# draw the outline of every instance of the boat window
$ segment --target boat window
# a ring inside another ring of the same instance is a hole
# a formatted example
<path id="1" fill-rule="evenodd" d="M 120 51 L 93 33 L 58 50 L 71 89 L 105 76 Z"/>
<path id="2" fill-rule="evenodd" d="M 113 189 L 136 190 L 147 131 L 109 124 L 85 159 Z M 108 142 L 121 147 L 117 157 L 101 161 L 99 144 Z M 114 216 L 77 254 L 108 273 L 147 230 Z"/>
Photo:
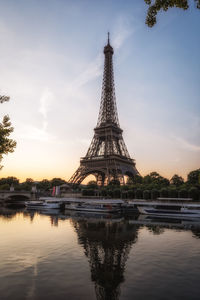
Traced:
<path id="1" fill-rule="evenodd" d="M 176 211 L 181 209 L 181 206 L 177 206 L 163 205 L 156 205 L 156 208 L 159 209 L 160 209 L 175 210 L 176 210 Z"/>
<path id="2" fill-rule="evenodd" d="M 184 209 L 195 210 L 199 210 L 200 212 L 200 207 L 184 207 Z"/>

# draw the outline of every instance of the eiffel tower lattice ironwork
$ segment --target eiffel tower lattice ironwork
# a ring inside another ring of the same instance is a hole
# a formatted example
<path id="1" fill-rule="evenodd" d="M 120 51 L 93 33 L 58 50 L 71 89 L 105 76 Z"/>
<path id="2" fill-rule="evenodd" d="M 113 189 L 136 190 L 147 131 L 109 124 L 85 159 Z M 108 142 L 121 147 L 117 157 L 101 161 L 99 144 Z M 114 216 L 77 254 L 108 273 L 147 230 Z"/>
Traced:
<path id="1" fill-rule="evenodd" d="M 125 184 L 125 176 L 132 177 L 139 174 L 135 166 L 135 161 L 131 159 L 122 136 L 122 129 L 120 128 L 117 110 L 115 92 L 113 67 L 112 58 L 114 52 L 109 40 L 109 33 L 107 45 L 104 48 L 104 54 L 105 56 L 104 69 L 102 91 L 101 101 L 99 114 L 96 128 L 94 130 L 94 136 L 90 146 L 85 157 L 80 160 L 80 165 L 69 181 L 71 183 L 76 183 L 80 184 L 88 175 L 94 175 L 98 185 L 106 185 L 112 180 L 118 180 L 121 184 Z"/>

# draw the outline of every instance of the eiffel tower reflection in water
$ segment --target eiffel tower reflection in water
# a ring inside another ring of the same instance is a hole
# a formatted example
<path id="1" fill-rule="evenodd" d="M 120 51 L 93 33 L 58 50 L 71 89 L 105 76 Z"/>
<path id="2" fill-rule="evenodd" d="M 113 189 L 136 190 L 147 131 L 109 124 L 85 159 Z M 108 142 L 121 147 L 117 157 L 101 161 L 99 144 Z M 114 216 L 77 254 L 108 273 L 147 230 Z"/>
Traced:
<path id="1" fill-rule="evenodd" d="M 99 300 L 115 300 L 119 299 L 120 293 L 120 286 L 124 281 L 124 275 L 125 267 L 131 247 L 137 240 L 139 226 L 134 224 L 127 223 L 123 220 L 117 219 L 100 219 L 79 217 L 81 218 L 71 219 L 71 221 L 78 235 L 78 241 L 82 246 L 90 264 L 91 274 L 91 278 L 95 285 L 96 298 Z"/>

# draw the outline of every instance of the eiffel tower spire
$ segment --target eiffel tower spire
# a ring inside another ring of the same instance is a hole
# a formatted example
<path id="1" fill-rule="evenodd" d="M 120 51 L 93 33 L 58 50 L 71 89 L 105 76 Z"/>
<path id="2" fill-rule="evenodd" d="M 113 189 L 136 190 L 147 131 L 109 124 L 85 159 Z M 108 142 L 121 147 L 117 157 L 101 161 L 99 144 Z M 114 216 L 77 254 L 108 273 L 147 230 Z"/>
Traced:
<path id="1" fill-rule="evenodd" d="M 104 55 L 105 57 L 104 68 L 102 90 L 100 109 L 96 128 L 94 130 L 94 136 L 90 146 L 85 157 L 81 159 L 80 166 L 70 179 L 69 182 L 74 183 L 81 183 L 88 175 L 93 174 L 96 178 L 98 184 L 101 185 L 107 184 L 112 180 L 118 180 L 121 184 L 125 183 L 124 177 L 127 176 L 132 177 L 139 173 L 135 167 L 135 163 L 133 159 L 131 159 L 122 136 L 122 129 L 120 128 L 117 110 L 115 92 L 114 77 L 112 57 L 115 52 L 110 44 L 109 32 L 107 44 L 104 48 Z"/>
<path id="2" fill-rule="evenodd" d="M 108 34 L 108 42 L 106 46 L 104 48 L 104 56 L 105 54 L 104 70 L 103 79 L 102 92 L 100 110 L 97 125 L 98 127 L 105 123 L 111 123 L 116 125 L 119 126 L 118 114 L 117 112 L 116 101 L 115 92 L 114 79 L 113 68 L 112 57 L 114 53 L 114 51 L 110 44 L 109 36 L 109 32 Z"/>

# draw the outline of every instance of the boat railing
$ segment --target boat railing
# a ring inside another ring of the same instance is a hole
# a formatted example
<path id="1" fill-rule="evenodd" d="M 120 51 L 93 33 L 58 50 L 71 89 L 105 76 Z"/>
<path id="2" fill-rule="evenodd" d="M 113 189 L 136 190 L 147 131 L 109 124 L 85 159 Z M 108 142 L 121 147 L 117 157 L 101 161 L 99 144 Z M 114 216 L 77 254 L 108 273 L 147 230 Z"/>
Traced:
<path id="1" fill-rule="evenodd" d="M 168 201 L 181 201 L 182 202 L 187 201 L 191 201 L 194 199 L 190 198 L 171 198 L 159 197 L 155 200 Z"/>

